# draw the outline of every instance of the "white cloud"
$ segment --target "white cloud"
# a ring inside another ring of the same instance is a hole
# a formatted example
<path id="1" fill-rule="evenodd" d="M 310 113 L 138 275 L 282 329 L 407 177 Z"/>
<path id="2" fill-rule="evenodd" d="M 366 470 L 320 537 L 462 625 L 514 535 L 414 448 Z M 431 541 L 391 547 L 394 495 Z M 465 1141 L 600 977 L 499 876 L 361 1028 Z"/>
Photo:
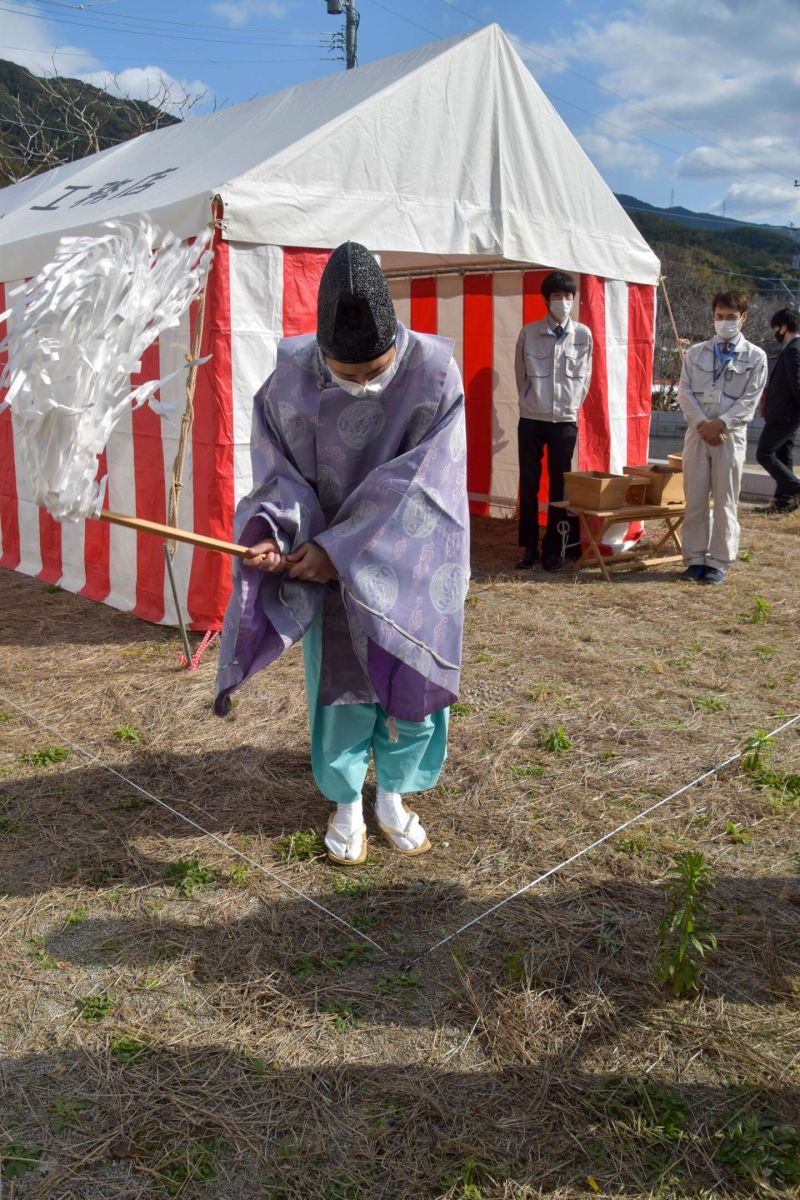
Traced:
<path id="1" fill-rule="evenodd" d="M 621 137 L 612 137 L 588 130 L 576 135 L 583 148 L 598 168 L 609 170 L 621 168 L 631 168 L 636 174 L 646 177 L 652 175 L 659 165 L 659 159 L 657 153 L 636 140 L 627 140 Z"/>
<path id="2" fill-rule="evenodd" d="M 276 19 L 286 15 L 290 10 L 293 4 L 280 0 L 231 0 L 231 2 L 211 4 L 211 11 L 234 27 L 241 27 L 247 24 L 252 17 L 266 17 Z"/>
<path id="3" fill-rule="evenodd" d="M 0 42 L 0 57 L 24 66 L 37 75 L 76 77 L 121 97 L 161 101 L 168 110 L 178 112 L 187 97 L 199 97 L 208 92 L 207 86 L 200 80 L 178 80 L 158 66 L 131 67 L 118 72 L 103 69 L 102 64 L 94 54 L 75 46 L 62 44 L 59 40 L 57 27 L 31 5 L 22 5 L 12 14 L 4 14 Z"/>
<path id="4" fill-rule="evenodd" d="M 55 74 L 70 76 L 100 66 L 97 58 L 91 53 L 73 45 L 63 43 L 54 24 L 41 16 L 40 11 L 31 5 L 20 4 L 15 12 L 3 12 L 0 40 L 0 57 L 23 66 L 38 75 Z"/>
<path id="5" fill-rule="evenodd" d="M 82 74 L 81 79 L 118 97 L 148 101 L 178 115 L 188 100 L 196 102 L 209 91 L 201 80 L 178 80 L 157 66 L 127 68 L 117 73 L 102 71 Z"/>
<path id="6" fill-rule="evenodd" d="M 637 135 L 674 147 L 678 154 L 657 150 L 665 175 L 716 184 L 720 195 L 735 184 L 759 183 L 790 192 L 794 173 L 800 173 L 800 128 L 792 117 L 800 110 L 800 71 L 798 67 L 797 0 L 652 0 L 623 0 L 624 6 L 606 15 L 577 19 L 567 35 L 542 42 L 516 38 L 517 49 L 545 88 L 559 76 L 557 91 L 564 92 L 565 67 L 599 83 L 607 92 L 579 85 L 582 106 L 593 108 L 598 118 L 581 136 L 581 141 L 601 166 L 613 163 L 612 142 L 620 143 L 618 165 L 625 165 Z M 654 147 L 639 141 L 640 153 L 651 165 Z M 616 131 L 603 120 L 622 127 Z"/>
<path id="7" fill-rule="evenodd" d="M 794 189 L 793 195 L 784 187 L 755 182 L 753 183 L 736 183 L 728 189 L 723 199 L 710 206 L 713 211 L 724 211 L 726 216 L 745 218 L 752 221 L 779 222 L 785 225 L 793 221 L 796 225 L 800 216 L 800 189 Z"/>

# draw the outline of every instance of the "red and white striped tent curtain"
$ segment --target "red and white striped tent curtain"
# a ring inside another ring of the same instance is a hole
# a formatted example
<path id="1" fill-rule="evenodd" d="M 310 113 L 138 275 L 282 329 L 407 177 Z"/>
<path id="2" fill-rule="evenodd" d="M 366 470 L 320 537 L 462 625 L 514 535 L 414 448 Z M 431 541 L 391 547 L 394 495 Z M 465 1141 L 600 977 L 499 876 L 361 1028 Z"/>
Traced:
<path id="1" fill-rule="evenodd" d="M 236 503 L 251 487 L 249 440 L 253 394 L 274 367 L 279 338 L 314 330 L 317 286 L 329 252 L 218 241 L 208 287 L 201 353 L 213 357 L 198 373 L 192 431 L 179 510 L 181 526 L 230 540 Z M 476 514 L 513 513 L 517 494 L 516 439 L 517 405 L 514 377 L 514 348 L 521 324 L 538 318 L 544 311 L 539 288 L 544 271 L 502 272 L 391 280 L 399 318 L 419 330 L 453 336 L 465 383 L 468 433 L 468 483 Z M 0 566 L 15 569 L 154 622 L 177 623 L 159 540 L 98 521 L 59 524 L 31 502 L 31 487 L 20 464 L 13 412 L 0 412 Z M 579 319 L 591 328 L 596 342 L 592 388 L 580 414 L 578 459 L 580 468 L 619 471 L 626 461 L 645 461 L 647 452 L 654 327 L 654 288 L 580 275 Z M 146 407 L 128 414 L 112 435 L 98 473 L 108 477 L 107 508 L 164 523 L 185 395 L 180 374 L 163 388 L 161 399 L 172 407 L 171 416 L 159 417 Z M 230 589 L 230 558 L 221 554 L 179 544 L 174 561 L 181 606 L 194 630 L 219 629 Z M 192 337 L 196 307 L 180 327 L 147 351 L 138 381 L 168 374 L 184 362 Z M 12 282 L 0 285 L 0 312 L 11 304 L 10 324 L 15 318 Z"/>

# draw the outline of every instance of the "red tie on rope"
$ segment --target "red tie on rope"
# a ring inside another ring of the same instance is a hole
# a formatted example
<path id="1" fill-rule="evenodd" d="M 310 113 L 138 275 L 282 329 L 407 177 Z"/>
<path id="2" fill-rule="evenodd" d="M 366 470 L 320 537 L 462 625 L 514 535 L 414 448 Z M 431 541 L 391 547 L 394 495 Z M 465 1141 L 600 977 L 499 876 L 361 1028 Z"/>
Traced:
<path id="1" fill-rule="evenodd" d="M 179 652 L 178 655 L 180 661 L 185 668 L 190 671 L 194 671 L 198 668 L 203 654 L 208 647 L 219 634 L 215 631 L 207 631 L 196 651 L 188 661 L 186 656 Z"/>

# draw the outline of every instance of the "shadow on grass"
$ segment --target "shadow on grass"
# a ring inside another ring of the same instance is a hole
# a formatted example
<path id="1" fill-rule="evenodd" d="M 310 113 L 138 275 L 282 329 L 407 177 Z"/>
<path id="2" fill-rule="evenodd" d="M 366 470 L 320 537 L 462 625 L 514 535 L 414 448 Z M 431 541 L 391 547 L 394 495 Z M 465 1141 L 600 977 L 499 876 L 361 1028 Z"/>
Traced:
<path id="1" fill-rule="evenodd" d="M 760 1177 L 785 1188 L 794 1171 L 789 1156 L 798 1139 L 798 1094 L 788 1087 L 749 1089 L 716 1084 L 677 1086 L 655 1077 L 559 1072 L 522 1067 L 459 1072 L 417 1065 L 344 1065 L 288 1069 L 213 1044 L 187 1048 L 114 1042 L 104 1048 L 21 1057 L 7 1064 L 2 1078 L 0 1152 L 12 1142 L 18 1158 L 35 1146 L 24 1195 L 58 1196 L 60 1200 L 118 1200 L 122 1197 L 176 1195 L 248 1200 L 261 1196 L 294 1200 L 410 1200 L 413 1196 L 482 1200 L 501 1196 L 584 1195 L 592 1187 L 615 1196 L 750 1195 Z M 784 1125 L 783 1142 L 774 1135 L 775 1120 Z"/>

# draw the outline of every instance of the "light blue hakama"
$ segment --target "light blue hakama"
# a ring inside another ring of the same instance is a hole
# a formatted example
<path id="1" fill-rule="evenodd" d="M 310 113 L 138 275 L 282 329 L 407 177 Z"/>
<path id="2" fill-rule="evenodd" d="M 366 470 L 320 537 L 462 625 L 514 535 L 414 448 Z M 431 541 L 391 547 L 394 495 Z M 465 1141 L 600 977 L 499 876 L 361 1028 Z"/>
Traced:
<path id="1" fill-rule="evenodd" d="M 396 719 L 397 741 L 391 740 L 388 715 L 378 703 L 347 703 L 321 706 L 319 700 L 322 653 L 322 619 L 318 616 L 303 637 L 304 668 L 311 739 L 311 755 L 314 778 L 322 793 L 335 804 L 351 803 L 360 798 L 371 756 L 374 760 L 378 784 L 385 789 L 402 794 L 424 791 L 436 785 L 446 757 L 449 708 L 435 712 L 419 723 Z"/>

